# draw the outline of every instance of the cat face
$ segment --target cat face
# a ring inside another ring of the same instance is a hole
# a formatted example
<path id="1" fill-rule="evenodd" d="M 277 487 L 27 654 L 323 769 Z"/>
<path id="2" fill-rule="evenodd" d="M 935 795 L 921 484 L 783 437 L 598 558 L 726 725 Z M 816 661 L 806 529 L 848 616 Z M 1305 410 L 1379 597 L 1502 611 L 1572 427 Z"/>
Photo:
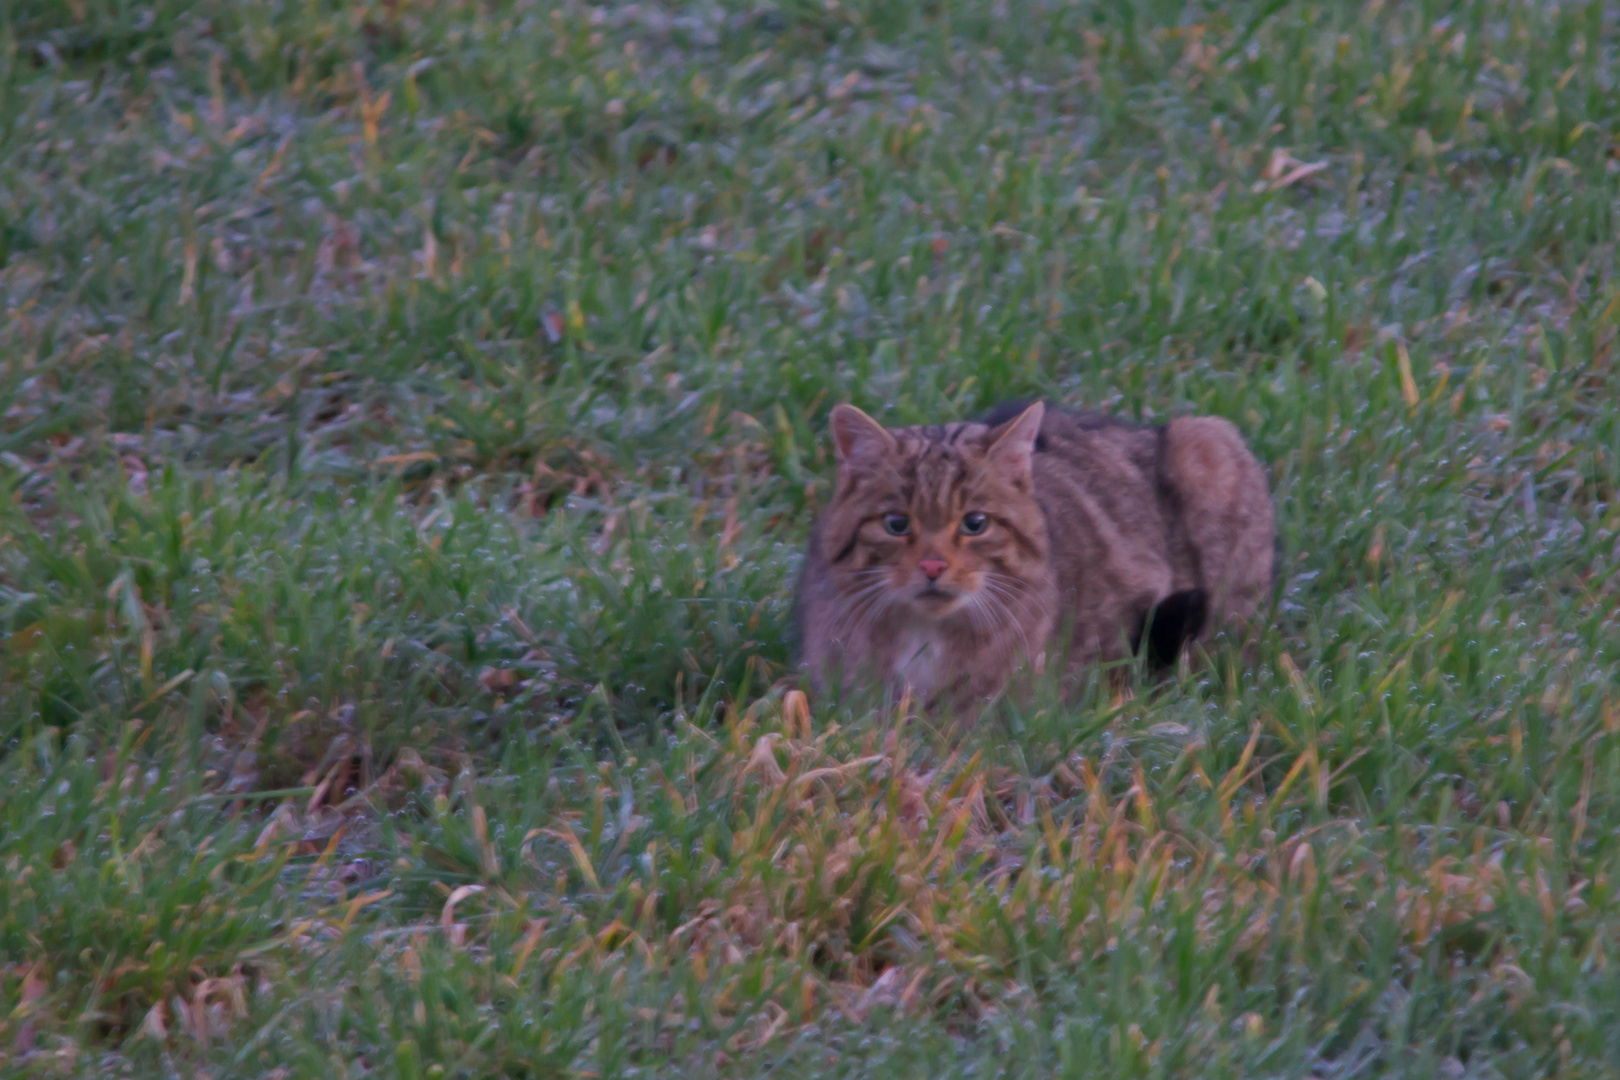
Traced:
<path id="1" fill-rule="evenodd" d="M 1014 419 L 993 429 L 977 423 L 889 430 L 849 404 L 834 408 L 830 421 L 839 462 L 837 490 L 823 524 L 822 543 L 832 579 L 853 615 L 873 621 L 954 623 L 994 636 L 1030 618 L 1028 595 L 1048 574 L 1048 540 L 1044 517 L 1034 498 L 1031 456 L 1044 414 L 1039 402 Z"/>

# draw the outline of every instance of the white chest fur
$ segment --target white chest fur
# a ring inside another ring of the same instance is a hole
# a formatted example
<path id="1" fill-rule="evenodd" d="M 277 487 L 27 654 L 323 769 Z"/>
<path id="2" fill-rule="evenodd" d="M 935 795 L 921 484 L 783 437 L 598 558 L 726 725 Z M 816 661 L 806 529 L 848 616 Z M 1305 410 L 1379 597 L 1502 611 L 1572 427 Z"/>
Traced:
<path id="1" fill-rule="evenodd" d="M 914 628 L 902 632 L 896 645 L 893 670 L 896 680 L 919 694 L 932 693 L 940 679 L 943 649 L 935 632 L 930 628 Z"/>

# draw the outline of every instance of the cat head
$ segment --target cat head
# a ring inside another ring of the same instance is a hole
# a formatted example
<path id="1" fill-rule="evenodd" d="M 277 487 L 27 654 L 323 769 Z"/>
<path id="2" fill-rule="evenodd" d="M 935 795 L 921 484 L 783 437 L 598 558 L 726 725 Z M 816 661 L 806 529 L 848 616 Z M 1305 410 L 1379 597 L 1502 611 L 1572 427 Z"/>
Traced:
<path id="1" fill-rule="evenodd" d="M 838 460 L 836 492 L 822 524 L 821 539 L 831 578 L 848 602 L 870 612 L 872 618 L 901 612 L 921 620 L 959 620 L 992 632 L 1003 623 L 1026 621 L 1027 594 L 1047 579 L 1048 540 L 1044 517 L 1034 497 L 1032 459 L 1045 408 L 1038 402 L 996 427 L 969 422 L 932 427 L 887 429 L 852 405 L 839 404 L 829 418 Z"/>

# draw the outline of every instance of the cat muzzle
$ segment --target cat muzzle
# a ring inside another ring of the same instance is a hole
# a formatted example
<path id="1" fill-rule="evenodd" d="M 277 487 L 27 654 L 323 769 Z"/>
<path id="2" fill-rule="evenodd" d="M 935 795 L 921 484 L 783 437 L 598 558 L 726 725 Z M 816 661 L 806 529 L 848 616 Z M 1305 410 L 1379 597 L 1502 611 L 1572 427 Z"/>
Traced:
<path id="1" fill-rule="evenodd" d="M 931 580 L 928 584 L 922 587 L 914 596 L 914 602 L 925 610 L 937 613 L 954 604 L 961 597 L 958 590 L 941 587 Z"/>

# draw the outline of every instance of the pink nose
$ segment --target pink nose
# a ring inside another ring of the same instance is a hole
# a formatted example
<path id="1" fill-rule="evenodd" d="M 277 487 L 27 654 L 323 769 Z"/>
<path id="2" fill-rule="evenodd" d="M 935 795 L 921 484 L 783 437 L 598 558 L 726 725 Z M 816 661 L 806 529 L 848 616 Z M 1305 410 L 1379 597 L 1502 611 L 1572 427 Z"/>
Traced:
<path id="1" fill-rule="evenodd" d="M 948 564 L 944 559 L 922 559 L 918 565 L 921 570 L 930 581 L 936 580 L 946 571 Z"/>

